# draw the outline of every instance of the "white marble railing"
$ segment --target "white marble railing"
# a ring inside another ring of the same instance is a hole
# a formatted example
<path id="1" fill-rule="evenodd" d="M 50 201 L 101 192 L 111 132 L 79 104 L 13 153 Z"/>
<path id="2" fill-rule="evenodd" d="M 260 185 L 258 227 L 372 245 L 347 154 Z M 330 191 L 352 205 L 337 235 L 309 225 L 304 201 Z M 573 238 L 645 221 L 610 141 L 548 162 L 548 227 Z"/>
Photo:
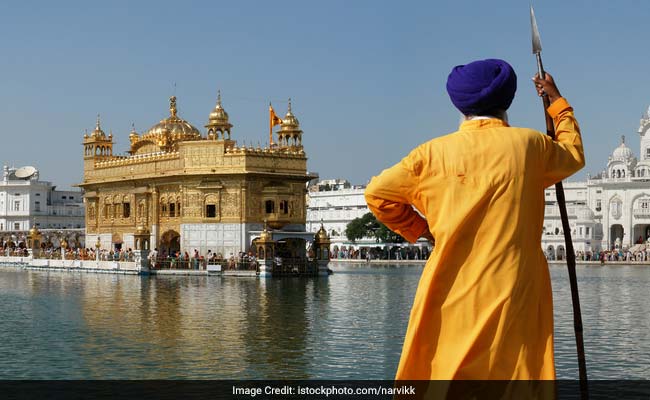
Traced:
<path id="1" fill-rule="evenodd" d="M 633 210 L 633 215 L 636 216 L 650 217 L 650 209 L 644 208 L 636 208 L 634 209 Z"/>
<path id="2" fill-rule="evenodd" d="M 10 257 L 2 256 L 0 259 L 0 265 L 11 266 L 16 266 L 60 270 L 76 270 L 92 272 L 108 272 L 115 273 L 138 274 L 144 271 L 137 262 L 109 261 L 81 260 L 34 259 L 30 257 Z"/>
<path id="3" fill-rule="evenodd" d="M 560 216 L 560 211 L 558 205 L 553 205 L 555 206 L 546 206 L 545 209 L 545 216 Z M 570 218 L 575 217 L 575 211 L 576 211 L 575 207 L 567 207 L 567 213 L 569 217 Z"/>

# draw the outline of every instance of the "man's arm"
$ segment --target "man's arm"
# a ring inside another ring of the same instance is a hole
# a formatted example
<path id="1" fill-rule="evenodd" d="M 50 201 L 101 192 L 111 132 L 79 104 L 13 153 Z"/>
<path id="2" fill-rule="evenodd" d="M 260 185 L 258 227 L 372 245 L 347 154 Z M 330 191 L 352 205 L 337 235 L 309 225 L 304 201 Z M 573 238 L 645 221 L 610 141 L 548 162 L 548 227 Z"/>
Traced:
<path id="1" fill-rule="evenodd" d="M 365 197 L 369 208 L 377 218 L 389 228 L 413 244 L 418 238 L 429 232 L 426 221 L 412 207 L 413 195 L 419 181 L 411 167 L 414 153 L 410 153 L 404 160 L 390 168 L 385 170 L 378 176 L 372 178 L 365 191 Z"/>
<path id="2" fill-rule="evenodd" d="M 553 119 L 555 130 L 555 141 L 551 140 L 548 136 L 544 136 L 545 165 L 544 186 L 549 186 L 571 175 L 585 166 L 584 151 L 579 126 L 575 118 L 572 107 L 561 95 L 551 75 L 546 73 L 545 79 L 541 79 L 536 75 L 533 79 L 539 96 L 548 96 L 550 104 L 547 111 Z"/>

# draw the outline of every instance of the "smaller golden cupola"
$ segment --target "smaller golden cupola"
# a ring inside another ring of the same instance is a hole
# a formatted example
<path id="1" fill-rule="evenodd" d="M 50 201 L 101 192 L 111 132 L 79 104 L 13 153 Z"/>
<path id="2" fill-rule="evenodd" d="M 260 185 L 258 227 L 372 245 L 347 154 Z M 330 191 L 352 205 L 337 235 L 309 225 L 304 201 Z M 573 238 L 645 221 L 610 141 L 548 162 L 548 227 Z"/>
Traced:
<path id="1" fill-rule="evenodd" d="M 321 221 L 321 226 L 319 230 L 317 232 L 315 236 L 316 242 L 320 243 L 329 242 L 330 240 L 322 222 Z"/>
<path id="2" fill-rule="evenodd" d="M 207 138 L 213 140 L 224 140 L 226 139 L 230 140 L 231 136 L 231 129 L 233 125 L 229 121 L 229 116 L 222 106 L 221 94 L 219 89 L 218 93 L 217 104 L 210 114 L 208 122 L 205 126 L 207 130 Z"/>
<path id="3" fill-rule="evenodd" d="M 129 135 L 130 144 L 132 145 L 139 140 L 139 136 L 135 129 L 134 124 L 133 122 L 132 124 L 132 129 Z"/>
<path id="4" fill-rule="evenodd" d="M 106 136 L 100 125 L 100 115 L 98 114 L 97 116 L 96 125 L 95 129 L 91 135 L 93 138 L 98 139 L 104 139 L 107 137 Z"/>
<path id="5" fill-rule="evenodd" d="M 113 137 L 110 133 L 107 137 L 105 133 L 101 128 L 100 121 L 100 115 L 97 116 L 96 126 L 93 132 L 89 136 L 86 131 L 83 137 L 84 139 L 84 159 L 89 159 L 101 157 L 108 157 L 112 156 L 112 141 Z"/>
<path id="6" fill-rule="evenodd" d="M 265 222 L 265 225 L 263 231 L 261 232 L 259 240 L 262 242 L 269 242 L 273 240 L 272 237 L 272 233 L 269 231 L 267 226 Z"/>
<path id="7" fill-rule="evenodd" d="M 302 130 L 300 130 L 299 122 L 295 115 L 292 112 L 292 107 L 291 100 L 289 97 L 288 104 L 288 111 L 282 121 L 281 128 L 278 132 L 278 142 L 280 147 L 285 147 L 302 148 Z"/>
<path id="8" fill-rule="evenodd" d="M 316 260 L 329 261 L 330 251 L 330 247 L 331 241 L 324 227 L 322 220 L 321 221 L 321 226 L 319 230 L 315 235 L 313 245 L 316 251 Z"/>

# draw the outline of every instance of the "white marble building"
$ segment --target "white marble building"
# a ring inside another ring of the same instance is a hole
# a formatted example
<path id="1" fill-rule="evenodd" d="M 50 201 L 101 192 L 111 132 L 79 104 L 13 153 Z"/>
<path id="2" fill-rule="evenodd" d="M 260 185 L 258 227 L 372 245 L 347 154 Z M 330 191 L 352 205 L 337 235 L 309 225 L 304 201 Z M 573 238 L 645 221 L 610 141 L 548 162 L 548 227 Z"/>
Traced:
<path id="1" fill-rule="evenodd" d="M 403 256 L 396 254 L 410 249 L 410 256 L 419 258 L 431 252 L 431 246 L 425 239 L 421 239 L 415 244 L 404 243 L 396 244 L 379 242 L 373 237 L 368 237 L 352 242 L 347 239 L 345 232 L 348 224 L 353 220 L 370 212 L 364 197 L 366 185 L 352 185 L 346 180 L 333 179 L 329 180 L 322 180 L 310 186 L 308 192 L 306 230 L 310 232 L 317 232 L 322 223 L 327 232 L 330 236 L 332 253 L 335 258 L 346 257 L 349 250 L 361 250 L 371 248 L 383 248 L 391 255 L 387 257 L 408 257 L 405 252 Z M 361 252 L 357 255 L 361 258 Z"/>
<path id="2" fill-rule="evenodd" d="M 564 187 L 575 252 L 595 252 L 616 248 L 630 248 L 640 243 L 646 243 L 650 236 L 650 107 L 642 116 L 638 133 L 640 137 L 640 159 L 637 159 L 632 150 L 625 142 L 625 137 L 621 137 L 621 143 L 610 156 L 606 168 L 601 173 L 582 182 L 565 182 Z M 555 187 L 546 190 L 546 209 L 542 242 L 542 246 L 548 258 L 563 258 L 565 253 L 563 233 L 555 195 Z"/>
<path id="3" fill-rule="evenodd" d="M 34 224 L 41 229 L 82 229 L 84 225 L 84 206 L 81 190 L 59 191 L 51 182 L 39 180 L 38 170 L 32 167 L 12 168 L 5 165 L 0 183 L 0 232 L 11 232 L 28 231 Z"/>
<path id="4" fill-rule="evenodd" d="M 307 232 L 317 232 L 320 228 L 322 222 L 332 241 L 332 245 L 348 243 L 345 233 L 347 225 L 353 220 L 360 217 L 369 212 L 364 196 L 365 186 L 358 185 L 354 186 L 345 180 L 322 180 L 310 187 L 308 191 L 308 202 L 306 228 Z"/>

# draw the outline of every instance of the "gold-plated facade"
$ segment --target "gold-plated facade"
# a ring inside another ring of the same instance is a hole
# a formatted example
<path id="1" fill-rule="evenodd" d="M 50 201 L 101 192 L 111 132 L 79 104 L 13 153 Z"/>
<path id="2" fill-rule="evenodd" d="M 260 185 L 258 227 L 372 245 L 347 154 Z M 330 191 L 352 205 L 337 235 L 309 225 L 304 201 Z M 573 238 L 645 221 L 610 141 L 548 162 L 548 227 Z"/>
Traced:
<path id="1" fill-rule="evenodd" d="M 232 125 L 223 107 L 219 92 L 216 106 L 209 115 L 204 136 L 188 122 L 178 116 L 175 97 L 170 98 L 170 115 L 140 136 L 133 128 L 129 135 L 130 149 L 127 155 L 112 155 L 112 136 L 106 136 L 100 127 L 99 118 L 94 133 L 84 136 L 84 180 L 78 185 L 85 190 L 86 214 L 86 234 L 92 242 L 101 238 L 102 247 L 121 245 L 135 248 L 135 238 L 142 239 L 144 231 L 150 235 L 149 246 L 172 250 L 186 250 L 203 242 L 214 252 L 248 251 L 253 236 L 249 231 L 261 231 L 265 220 L 270 228 L 304 232 L 306 215 L 305 183 L 317 176 L 307 172 L 307 158 L 301 143 L 301 133 L 297 120 L 290 110 L 278 133 L 278 145 L 262 148 L 239 146 L 231 137 Z"/>

